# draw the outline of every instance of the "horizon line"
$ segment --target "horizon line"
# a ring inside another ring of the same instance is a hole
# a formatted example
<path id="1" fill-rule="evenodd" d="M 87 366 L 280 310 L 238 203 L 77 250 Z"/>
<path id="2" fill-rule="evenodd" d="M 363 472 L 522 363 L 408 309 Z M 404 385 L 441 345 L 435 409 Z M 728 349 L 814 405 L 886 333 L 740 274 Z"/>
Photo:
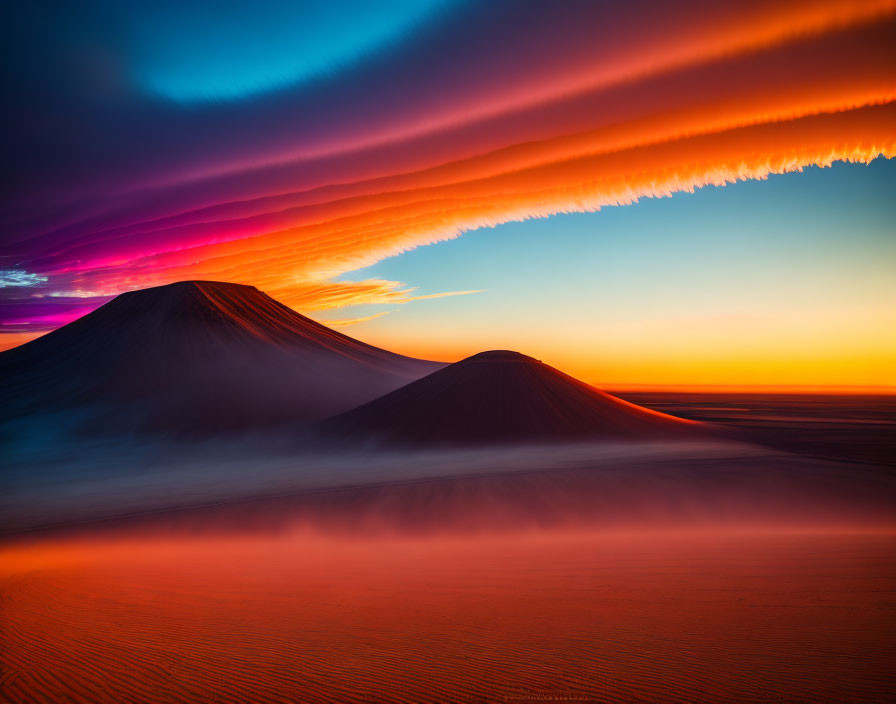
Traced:
<path id="1" fill-rule="evenodd" d="M 603 385 L 595 384 L 595 386 L 609 392 L 682 392 L 733 393 L 794 393 L 810 395 L 896 395 L 896 386 L 886 385 L 810 384 L 741 384 L 731 383 L 709 384 L 613 384 Z"/>

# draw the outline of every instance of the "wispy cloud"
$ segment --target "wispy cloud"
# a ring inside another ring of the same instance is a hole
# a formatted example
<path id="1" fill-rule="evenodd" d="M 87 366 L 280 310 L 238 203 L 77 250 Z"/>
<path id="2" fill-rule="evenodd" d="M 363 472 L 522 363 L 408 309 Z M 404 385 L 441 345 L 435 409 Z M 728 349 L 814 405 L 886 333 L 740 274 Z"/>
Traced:
<path id="1" fill-rule="evenodd" d="M 467 295 L 486 292 L 484 288 L 477 290 L 470 290 L 438 293 L 425 295 L 413 296 L 408 297 L 403 300 L 408 302 L 447 297 Z"/>
<path id="2" fill-rule="evenodd" d="M 399 290 L 386 292 L 384 296 L 372 293 L 367 296 L 361 294 L 354 298 L 353 305 L 379 303 L 401 304 L 410 302 L 480 293 L 485 290 L 476 290 L 445 292 L 425 295 L 413 296 L 406 295 L 415 289 L 403 289 Z M 319 320 L 330 327 L 342 327 L 372 320 L 382 317 L 394 311 L 383 311 L 370 315 L 345 319 L 327 320 Z M 391 284 L 396 282 L 383 282 Z"/>
<path id="3" fill-rule="evenodd" d="M 47 282 L 48 277 L 21 270 L 9 269 L 11 270 L 0 270 L 0 288 L 13 287 L 26 287 L 35 286 Z"/>
<path id="4" fill-rule="evenodd" d="M 399 304 L 423 300 L 479 293 L 483 290 L 453 291 L 422 295 L 412 295 L 417 289 L 399 282 L 379 279 L 369 279 L 364 281 L 312 282 L 304 282 L 296 283 L 282 289 L 267 289 L 268 293 L 295 309 L 303 311 L 320 311 L 357 305 L 376 304 Z"/>
<path id="5" fill-rule="evenodd" d="M 321 323 L 330 327 L 344 327 L 376 319 L 384 316 L 393 311 L 384 311 L 378 313 L 366 316 L 344 319 L 337 319 L 319 320 Z"/>

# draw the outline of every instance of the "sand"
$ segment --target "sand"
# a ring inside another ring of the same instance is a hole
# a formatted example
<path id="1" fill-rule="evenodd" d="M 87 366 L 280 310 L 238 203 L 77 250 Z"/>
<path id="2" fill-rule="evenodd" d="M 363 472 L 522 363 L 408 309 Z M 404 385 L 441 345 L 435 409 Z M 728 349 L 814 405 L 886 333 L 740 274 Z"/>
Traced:
<path id="1" fill-rule="evenodd" d="M 95 537 L 89 543 L 58 541 L 6 549 L 0 559 L 4 648 L 0 652 L 2 699 L 9 702 L 501 702 L 570 701 L 593 702 L 885 702 L 896 694 L 892 660 L 896 647 L 895 534 L 726 532 L 706 530 L 675 532 L 513 534 L 470 541 L 447 538 L 335 540 L 304 534 L 167 539 Z"/>

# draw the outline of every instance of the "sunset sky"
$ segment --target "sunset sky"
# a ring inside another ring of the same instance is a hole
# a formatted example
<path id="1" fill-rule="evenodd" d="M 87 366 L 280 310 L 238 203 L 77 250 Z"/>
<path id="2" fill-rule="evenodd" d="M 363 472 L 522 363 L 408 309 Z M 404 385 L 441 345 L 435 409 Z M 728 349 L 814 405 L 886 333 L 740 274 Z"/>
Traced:
<path id="1" fill-rule="evenodd" d="M 4 146 L 7 177 L 0 204 L 0 350 L 22 343 L 88 312 L 122 291 L 187 279 L 214 279 L 255 285 L 279 300 L 360 339 L 403 353 L 451 361 L 490 347 L 518 349 L 595 385 L 896 387 L 896 65 L 896 0 L 812 0 L 565 2 L 418 0 L 253 3 L 95 0 L 45 12 L 40 3 L 22 3 L 3 26 Z"/>

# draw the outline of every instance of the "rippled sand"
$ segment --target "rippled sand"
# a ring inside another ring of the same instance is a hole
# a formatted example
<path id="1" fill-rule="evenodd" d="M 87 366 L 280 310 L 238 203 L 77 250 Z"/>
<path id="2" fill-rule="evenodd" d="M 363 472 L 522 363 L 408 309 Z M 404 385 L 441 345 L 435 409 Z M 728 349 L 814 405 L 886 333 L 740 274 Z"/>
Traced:
<path id="1" fill-rule="evenodd" d="M 896 560 L 896 536 L 889 534 L 734 532 L 714 534 L 708 531 L 676 533 L 519 533 L 475 539 L 443 537 L 333 539 L 304 534 L 103 538 L 98 536 L 5 545 L 1 550 L 2 612 L 0 695 L 8 702 L 475 702 L 586 701 L 590 702 L 893 701 L 896 696 Z"/>

